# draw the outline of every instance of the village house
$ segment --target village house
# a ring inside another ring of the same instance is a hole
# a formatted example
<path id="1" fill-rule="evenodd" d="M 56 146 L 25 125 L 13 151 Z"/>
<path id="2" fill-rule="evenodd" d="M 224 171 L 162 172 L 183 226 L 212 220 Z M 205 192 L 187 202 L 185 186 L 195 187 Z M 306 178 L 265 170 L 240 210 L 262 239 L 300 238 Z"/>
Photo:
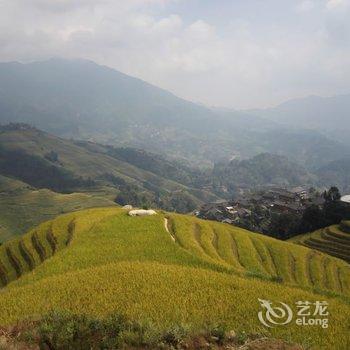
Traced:
<path id="1" fill-rule="evenodd" d="M 233 224 L 238 224 L 241 220 L 245 220 L 254 215 L 255 220 L 264 220 L 268 215 L 277 214 L 286 214 L 301 215 L 308 206 L 313 205 L 322 206 L 325 200 L 318 195 L 311 196 L 306 188 L 298 187 L 290 189 L 274 187 L 270 187 L 265 190 L 260 190 L 256 192 L 247 194 L 229 202 L 211 203 L 204 205 L 196 215 L 199 217 Z"/>

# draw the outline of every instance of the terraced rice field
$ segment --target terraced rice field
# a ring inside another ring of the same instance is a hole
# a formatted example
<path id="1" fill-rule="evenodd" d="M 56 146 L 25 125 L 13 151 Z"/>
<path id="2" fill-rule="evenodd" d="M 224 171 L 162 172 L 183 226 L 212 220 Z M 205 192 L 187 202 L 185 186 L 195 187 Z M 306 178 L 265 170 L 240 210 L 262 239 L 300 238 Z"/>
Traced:
<path id="1" fill-rule="evenodd" d="M 337 259 L 332 259 L 316 250 L 312 250 L 301 247 L 296 248 L 291 244 L 283 242 L 228 225 L 207 221 L 195 220 L 189 217 L 174 215 L 168 215 L 170 229 L 177 243 L 186 250 L 206 261 L 222 265 L 244 273 L 287 283 L 291 285 L 334 291 L 340 293 L 348 293 L 350 286 L 350 266 Z"/>
<path id="2" fill-rule="evenodd" d="M 76 226 L 76 220 L 81 217 L 81 211 L 63 216 L 58 220 L 54 220 L 46 222 L 19 238 L 14 239 L 3 244 L 0 248 L 0 286 L 4 287 L 9 283 L 19 278 L 37 267 L 63 249 L 69 246 L 74 234 Z M 104 214 L 109 212 L 103 209 L 93 209 L 98 215 L 103 220 Z M 85 228 L 89 227 L 87 223 L 78 222 Z"/>
<path id="3" fill-rule="evenodd" d="M 198 265 L 220 271 L 225 271 L 283 282 L 295 286 L 306 288 L 316 288 L 341 293 L 350 294 L 350 266 L 337 259 L 332 259 L 316 250 L 310 250 L 306 248 L 283 242 L 228 225 L 214 222 L 201 220 L 188 216 L 172 214 L 166 214 L 167 224 L 171 239 L 174 240 L 181 252 Z M 3 286 L 27 273 L 54 255 L 68 247 L 74 236 L 74 231 L 78 235 L 80 230 L 75 227 L 87 219 L 82 212 L 65 215 L 55 220 L 44 223 L 21 238 L 13 240 L 0 247 L 0 279 Z M 343 244 L 350 243 L 350 237 L 342 238 L 334 238 L 345 234 L 336 232 L 336 228 L 329 228 L 320 234 L 322 238 L 327 234 L 333 234 L 332 239 L 340 241 L 339 247 Z M 101 209 L 91 211 L 98 213 L 99 221 L 117 209 Z M 121 258 L 113 254 L 110 260 Z M 334 247 L 327 247 L 331 250 L 340 249 Z M 310 242 L 316 241 L 313 237 Z M 86 222 L 83 227 L 86 229 Z"/>
<path id="4" fill-rule="evenodd" d="M 114 204 L 112 200 L 107 199 L 107 194 L 91 194 L 81 193 L 61 194 L 45 189 L 36 190 L 23 182 L 6 177 L 0 175 L 0 242 L 4 242 L 13 238 L 20 236 L 32 228 L 43 222 L 54 218 L 64 213 L 90 208 L 111 206 Z"/>
<path id="5" fill-rule="evenodd" d="M 350 222 L 343 221 L 340 225 L 334 225 L 327 228 L 322 229 L 312 233 L 295 237 L 291 241 L 298 243 L 310 248 L 318 250 L 325 253 L 343 260 L 350 263 Z"/>
<path id="6" fill-rule="evenodd" d="M 11 241 L 0 247 L 1 276 L 0 325 L 8 325 L 28 317 L 35 317 L 54 309 L 63 309 L 77 313 L 87 313 L 101 317 L 116 311 L 126 314 L 130 318 L 150 321 L 161 326 L 184 323 L 194 328 L 202 326 L 207 322 L 227 324 L 234 329 L 249 332 L 261 332 L 262 327 L 257 318 L 259 307 L 258 298 L 286 302 L 292 305 L 299 300 L 324 300 L 328 302 L 332 318 L 328 329 L 313 327 L 298 327 L 294 324 L 263 330 L 272 336 L 291 339 L 295 342 L 313 344 L 318 349 L 349 349 L 350 338 L 344 335 L 350 327 L 350 266 L 345 262 L 308 248 L 290 243 L 283 242 L 224 224 L 201 220 L 188 216 L 164 213 L 149 217 L 129 217 L 124 210 L 116 208 L 101 208 L 67 214 L 39 226 L 19 239 Z"/>

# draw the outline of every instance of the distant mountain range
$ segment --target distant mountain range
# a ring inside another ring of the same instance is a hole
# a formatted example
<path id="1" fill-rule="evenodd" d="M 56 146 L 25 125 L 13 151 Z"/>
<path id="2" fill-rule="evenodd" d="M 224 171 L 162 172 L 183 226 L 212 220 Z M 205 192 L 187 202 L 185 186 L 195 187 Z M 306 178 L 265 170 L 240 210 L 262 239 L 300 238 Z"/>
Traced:
<path id="1" fill-rule="evenodd" d="M 327 135 L 321 130 L 304 130 L 308 124 L 296 122 L 299 126 L 291 130 L 289 123 L 284 123 L 278 111 L 299 104 L 295 102 L 275 110 L 253 111 L 234 111 L 223 109 L 212 109 L 183 100 L 166 91 L 107 67 L 83 60 L 52 59 L 47 61 L 28 64 L 13 63 L 0 63 L 0 123 L 17 122 L 25 122 L 62 137 L 91 141 L 118 146 L 139 148 L 164 155 L 168 158 L 179 159 L 189 162 L 193 165 L 210 166 L 219 161 L 228 161 L 238 158 L 248 158 L 264 152 L 271 152 L 286 156 L 310 169 L 316 169 L 331 161 L 345 157 L 349 154 L 350 145 L 346 145 L 338 136 Z M 345 131 L 346 119 L 343 113 L 338 122 L 343 121 Z M 334 111 L 342 110 L 346 107 L 334 107 Z M 294 107 L 290 110 L 297 111 L 301 108 Z M 320 102 L 316 99 L 315 104 Z"/>
<path id="2" fill-rule="evenodd" d="M 295 99 L 286 102 L 274 108 L 262 110 L 251 111 L 252 114 L 260 116 L 272 122 L 287 126 L 291 126 L 298 129 L 302 128 L 307 129 L 316 130 L 337 140 L 350 145 L 350 94 L 329 97 L 310 96 L 305 98 Z"/>
<path id="3" fill-rule="evenodd" d="M 338 187 L 342 190 L 344 194 L 350 194 L 350 156 L 345 158 L 333 161 L 317 170 L 316 173 L 319 179 L 319 183 L 324 185 L 328 184 L 332 184 Z"/>

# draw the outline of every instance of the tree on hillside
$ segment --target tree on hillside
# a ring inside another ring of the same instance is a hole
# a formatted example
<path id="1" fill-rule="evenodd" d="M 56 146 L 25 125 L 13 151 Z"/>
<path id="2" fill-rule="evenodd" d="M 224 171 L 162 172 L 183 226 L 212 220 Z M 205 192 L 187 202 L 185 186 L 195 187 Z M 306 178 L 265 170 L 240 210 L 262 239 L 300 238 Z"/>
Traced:
<path id="1" fill-rule="evenodd" d="M 323 196 L 325 200 L 322 209 L 315 205 L 313 205 L 307 208 L 304 213 L 300 225 L 300 232 L 310 232 L 328 226 L 335 224 L 339 224 L 343 220 L 350 220 L 350 206 L 340 200 L 341 198 L 341 193 L 337 187 L 333 186 L 329 190 L 324 192 Z"/>
<path id="2" fill-rule="evenodd" d="M 271 220 L 270 228 L 270 232 L 273 232 L 273 236 L 278 238 L 281 239 L 286 239 L 292 236 L 297 230 L 298 223 L 300 218 L 296 215 L 289 213 L 281 213 L 283 214 L 272 215 Z"/>
<path id="3" fill-rule="evenodd" d="M 339 189 L 336 187 L 334 186 L 329 189 L 329 190 L 324 192 L 324 200 L 325 198 L 326 202 L 330 202 L 339 201 L 341 199 L 341 195 Z"/>
<path id="4" fill-rule="evenodd" d="M 301 220 L 300 227 L 298 231 L 299 232 L 303 233 L 305 232 L 309 232 L 317 230 L 318 228 L 326 226 L 326 223 L 323 210 L 321 209 L 316 205 L 312 205 L 306 209 Z"/>

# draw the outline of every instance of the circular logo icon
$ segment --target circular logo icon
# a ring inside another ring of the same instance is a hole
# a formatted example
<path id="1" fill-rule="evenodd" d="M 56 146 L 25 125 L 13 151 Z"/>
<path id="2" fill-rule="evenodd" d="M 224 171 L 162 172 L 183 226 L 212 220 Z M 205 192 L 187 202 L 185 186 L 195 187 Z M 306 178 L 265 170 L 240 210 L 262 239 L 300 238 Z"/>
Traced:
<path id="1" fill-rule="evenodd" d="M 279 302 L 280 306 L 272 306 L 272 302 L 268 301 L 269 300 L 258 299 L 260 303 L 263 310 L 259 311 L 258 316 L 259 319 L 262 324 L 270 328 L 279 325 L 285 325 L 291 322 L 293 317 L 293 313 L 290 307 L 286 304 L 282 302 Z"/>

